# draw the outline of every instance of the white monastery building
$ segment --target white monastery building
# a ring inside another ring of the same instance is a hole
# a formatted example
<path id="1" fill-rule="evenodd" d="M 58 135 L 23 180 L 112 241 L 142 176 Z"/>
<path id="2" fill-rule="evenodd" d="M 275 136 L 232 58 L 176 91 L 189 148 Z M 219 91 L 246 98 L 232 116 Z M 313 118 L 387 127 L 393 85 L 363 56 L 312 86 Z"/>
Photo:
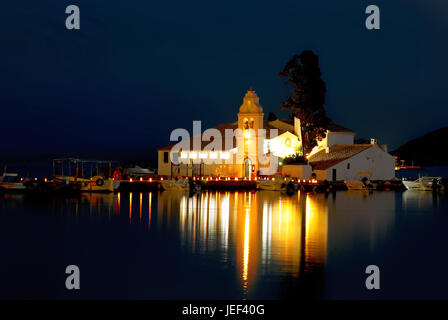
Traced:
<path id="1" fill-rule="evenodd" d="M 258 96 L 255 91 L 249 90 L 244 97 L 235 122 L 220 125 L 215 128 L 214 133 L 218 133 L 218 137 L 207 130 L 197 136 L 183 142 L 181 149 L 177 143 L 158 149 L 158 174 L 164 176 L 200 176 L 223 177 L 253 177 L 263 175 L 271 175 L 280 173 L 302 179 L 309 179 L 313 172 L 318 180 L 336 181 L 341 180 L 359 180 L 366 177 L 372 180 L 388 180 L 393 178 L 395 173 L 395 159 L 387 151 L 385 146 L 380 148 L 374 138 L 370 144 L 354 144 L 355 132 L 333 123 L 327 128 L 327 136 L 313 150 L 308 157 L 309 165 L 282 165 L 282 159 L 297 154 L 302 155 L 301 131 L 299 119 L 266 121 Z"/>

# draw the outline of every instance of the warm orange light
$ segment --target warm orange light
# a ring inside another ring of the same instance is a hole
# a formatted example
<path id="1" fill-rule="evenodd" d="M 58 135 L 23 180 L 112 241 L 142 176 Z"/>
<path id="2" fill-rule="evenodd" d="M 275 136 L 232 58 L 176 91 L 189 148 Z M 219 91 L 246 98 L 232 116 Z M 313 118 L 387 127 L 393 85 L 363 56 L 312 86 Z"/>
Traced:
<path id="1" fill-rule="evenodd" d="M 134 181 L 132 180 L 134 179 L 130 178 L 130 182 Z"/>
<path id="2" fill-rule="evenodd" d="M 47 178 L 45 178 L 44 181 L 47 182 Z"/>
<path id="3" fill-rule="evenodd" d="M 152 178 L 149 178 L 149 182 L 152 182 Z"/>
<path id="4" fill-rule="evenodd" d="M 315 146 L 312 150 L 307 156 L 306 154 L 306 159 L 308 159 L 313 155 L 320 151 L 318 146 Z"/>
<path id="5" fill-rule="evenodd" d="M 143 181 L 143 179 L 144 178 L 140 177 L 140 181 Z"/>
<path id="6" fill-rule="evenodd" d="M 163 177 L 162 176 L 161 181 L 163 181 Z"/>
<path id="7" fill-rule="evenodd" d="M 235 181 L 238 181 L 238 177 L 235 177 Z"/>

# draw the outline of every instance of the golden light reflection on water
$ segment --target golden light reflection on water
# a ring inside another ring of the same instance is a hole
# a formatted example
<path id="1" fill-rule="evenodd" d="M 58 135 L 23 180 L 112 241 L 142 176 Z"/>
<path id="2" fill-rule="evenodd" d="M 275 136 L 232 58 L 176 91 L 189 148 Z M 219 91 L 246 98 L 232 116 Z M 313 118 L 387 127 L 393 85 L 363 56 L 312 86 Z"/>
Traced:
<path id="1" fill-rule="evenodd" d="M 231 261 L 235 267 L 241 283 L 242 292 L 245 297 L 258 279 L 265 274 L 277 274 L 298 277 L 302 270 L 311 271 L 315 268 L 320 268 L 325 264 L 327 245 L 328 221 L 328 211 L 327 200 L 318 199 L 314 196 L 298 193 L 290 196 L 276 192 L 204 192 L 199 195 L 177 194 L 159 192 L 158 215 L 171 217 L 166 220 L 167 226 L 178 226 L 182 246 L 193 253 L 217 254 L 222 261 Z M 172 210 L 179 207 L 178 212 Z M 158 218 L 165 221 L 163 217 Z"/>
<path id="2" fill-rule="evenodd" d="M 132 193 L 129 193 L 129 221 L 131 224 L 132 216 Z"/>
<path id="3" fill-rule="evenodd" d="M 152 194 L 151 191 L 148 195 L 148 230 L 150 230 L 151 222 L 152 203 Z"/>
<path id="4" fill-rule="evenodd" d="M 302 279 L 314 281 L 313 276 L 322 276 L 327 259 L 334 268 L 347 262 L 338 255 L 360 247 L 364 248 L 367 256 L 380 252 L 386 247 L 397 226 L 407 215 L 417 215 L 434 216 L 434 209 L 441 210 L 447 207 L 437 207 L 439 203 L 444 204 L 446 200 L 431 193 L 402 193 L 376 192 L 372 194 L 356 192 L 339 192 L 326 198 L 324 194 L 313 194 L 299 193 L 288 195 L 278 192 L 205 192 L 191 196 L 187 193 L 167 192 L 154 192 L 105 194 L 83 194 L 79 196 L 62 198 L 56 197 L 40 199 L 43 204 L 48 204 L 52 213 L 71 219 L 77 223 L 86 218 L 101 223 L 130 223 L 129 230 L 145 232 L 149 230 L 154 234 L 166 235 L 191 256 L 202 255 L 215 268 L 219 278 L 222 271 L 225 277 L 233 274 L 243 298 L 252 298 L 256 292 L 264 291 L 267 282 L 276 277 L 282 281 L 283 289 L 291 283 L 294 291 L 298 286 L 305 287 Z M 23 207 L 28 199 L 22 195 L 5 195 L 0 196 L 0 207 Z M 201 263 L 205 259 L 191 259 Z M 273 293 L 276 288 L 268 287 Z M 155 237 L 147 237 L 148 242 Z M 164 247 L 164 243 L 156 244 Z"/>
<path id="5" fill-rule="evenodd" d="M 326 259 L 327 249 L 328 223 L 328 212 L 326 203 L 318 200 L 316 197 L 310 196 L 306 196 L 306 209 L 305 213 L 306 217 L 305 236 L 305 266 L 304 270 L 307 271 L 312 270 L 313 266 L 324 264 Z"/>
<path id="6" fill-rule="evenodd" d="M 249 297 L 251 292 L 265 275 L 273 276 L 277 275 L 298 278 L 303 274 L 323 267 L 327 257 L 328 225 L 328 215 L 330 199 L 326 199 L 323 195 L 298 193 L 291 195 L 275 192 L 204 192 L 191 196 L 187 193 L 167 192 L 158 192 L 155 199 L 157 207 L 156 213 L 152 215 L 153 193 L 148 193 L 99 195 L 91 194 L 83 195 L 81 204 L 85 203 L 90 213 L 96 214 L 99 206 L 119 216 L 120 212 L 132 224 L 144 224 L 149 231 L 153 224 L 158 231 L 168 230 L 178 234 L 178 238 L 183 249 L 195 255 L 204 255 L 211 259 L 218 259 L 218 263 L 225 263 L 235 270 L 235 278 L 239 282 L 243 298 Z M 350 203 L 347 194 L 338 201 Z M 139 205 L 133 205 L 137 200 Z"/>
<path id="7" fill-rule="evenodd" d="M 248 286 L 248 278 L 249 260 L 250 238 L 250 213 L 249 211 L 250 203 L 249 206 L 245 208 L 246 212 L 245 214 L 244 233 L 243 266 L 242 276 L 243 282 L 243 287 L 245 291 L 247 290 Z"/>

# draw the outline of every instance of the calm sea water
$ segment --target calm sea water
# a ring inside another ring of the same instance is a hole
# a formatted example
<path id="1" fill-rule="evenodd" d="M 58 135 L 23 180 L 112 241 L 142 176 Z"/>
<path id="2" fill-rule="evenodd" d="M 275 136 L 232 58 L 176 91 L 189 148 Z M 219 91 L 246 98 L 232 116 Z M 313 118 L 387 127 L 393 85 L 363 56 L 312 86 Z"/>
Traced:
<path id="1" fill-rule="evenodd" d="M 129 299 L 359 299 L 448 298 L 448 259 L 447 255 L 448 233 L 448 197 L 427 192 L 399 192 L 339 192 L 329 195 L 300 193 L 289 195 L 277 192 L 206 192 L 196 195 L 169 192 L 101 194 L 85 194 L 78 197 L 47 197 L 32 195 L 0 194 L 0 298 Z M 381 273 L 381 289 L 373 292 L 365 288 L 365 267 L 371 264 L 379 265 Z M 81 273 L 81 291 L 65 290 L 65 267 L 71 264 L 79 266 Z"/>

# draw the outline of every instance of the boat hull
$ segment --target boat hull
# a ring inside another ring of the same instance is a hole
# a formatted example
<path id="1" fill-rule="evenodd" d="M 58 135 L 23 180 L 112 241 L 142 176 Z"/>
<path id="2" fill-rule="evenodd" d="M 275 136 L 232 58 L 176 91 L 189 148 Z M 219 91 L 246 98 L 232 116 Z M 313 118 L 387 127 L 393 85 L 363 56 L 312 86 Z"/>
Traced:
<path id="1" fill-rule="evenodd" d="M 105 192 L 103 193 L 114 192 L 119 186 L 119 181 L 108 178 L 108 179 L 97 176 L 90 179 L 78 178 L 73 177 L 69 176 L 58 176 L 57 179 L 61 181 L 65 181 L 67 184 L 74 183 L 80 185 L 79 191 L 84 192 Z"/>
<path id="2" fill-rule="evenodd" d="M 376 189 L 376 184 L 370 184 L 370 183 L 366 185 L 363 181 L 354 180 L 352 181 L 344 181 L 344 183 L 350 191 L 351 190 L 366 190 L 370 191 Z"/>
<path id="3" fill-rule="evenodd" d="M 0 190 L 13 192 L 24 191 L 26 190 L 26 186 L 22 183 L 20 182 L 14 183 L 16 182 L 3 182 L 5 183 L 0 183 Z"/>
<path id="4" fill-rule="evenodd" d="M 261 190 L 270 191 L 293 191 L 298 189 L 298 185 L 294 183 L 290 183 L 280 180 L 260 180 L 258 181 L 257 182 L 257 189 Z"/>
<path id="5" fill-rule="evenodd" d="M 418 179 L 414 181 L 409 181 L 405 180 L 401 181 L 407 190 L 422 191 L 430 191 L 437 190 L 437 186 L 436 188 L 433 187 L 433 183 L 435 179 L 438 183 L 440 183 L 441 177 L 424 177 Z"/>
<path id="6" fill-rule="evenodd" d="M 165 181 L 161 181 L 160 184 L 161 188 L 166 191 L 189 191 L 189 184 L 186 182 L 182 182 L 167 180 L 163 180 Z"/>

